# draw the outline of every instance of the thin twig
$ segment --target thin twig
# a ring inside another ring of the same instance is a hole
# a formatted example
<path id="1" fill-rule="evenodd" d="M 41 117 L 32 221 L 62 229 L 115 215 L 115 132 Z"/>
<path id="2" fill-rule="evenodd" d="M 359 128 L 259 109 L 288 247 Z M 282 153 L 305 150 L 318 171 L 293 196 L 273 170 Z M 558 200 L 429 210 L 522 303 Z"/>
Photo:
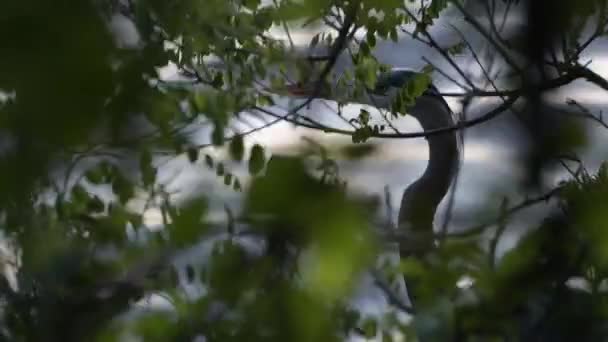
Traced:
<path id="1" fill-rule="evenodd" d="M 500 207 L 500 212 L 498 220 L 498 226 L 493 238 L 490 242 L 490 246 L 488 255 L 490 259 L 489 261 L 491 269 L 495 267 L 497 259 L 497 248 L 499 241 L 507 227 L 507 220 L 509 216 L 507 212 L 508 204 L 508 199 L 505 197 Z"/>
<path id="2" fill-rule="evenodd" d="M 480 68 L 482 72 L 494 90 L 498 92 L 499 91 L 497 86 L 494 81 L 489 74 L 489 73 L 483 64 L 475 51 L 470 43 L 466 38 L 462 31 L 460 30 L 455 26 L 451 24 L 450 25 L 455 32 L 457 32 L 471 53 L 472 56 Z"/>
<path id="3" fill-rule="evenodd" d="M 423 138 L 452 132 L 472 127 L 488 121 L 498 116 L 508 109 L 518 100 L 519 96 L 514 96 L 507 99 L 504 103 L 483 115 L 473 119 L 456 123 L 456 124 L 440 128 L 427 130 L 422 132 L 402 133 L 374 133 L 369 137 L 378 138 L 402 139 L 411 138 Z M 327 133 L 333 133 L 352 136 L 354 133 L 353 131 L 327 126 L 307 118 L 309 122 L 310 120 L 316 123 L 311 125 L 301 121 L 291 119 L 286 115 L 282 116 L 262 107 L 255 106 L 253 109 L 263 112 L 276 118 L 276 120 L 283 120 L 308 128 L 321 130 Z M 303 108 L 302 105 L 297 107 Z"/>
<path id="4" fill-rule="evenodd" d="M 372 275 L 374 279 L 375 284 L 383 291 L 390 303 L 390 304 L 403 311 L 410 314 L 415 314 L 414 308 L 404 303 L 399 297 L 391 288 L 390 286 L 378 272 L 372 271 Z"/>
<path id="5" fill-rule="evenodd" d="M 290 31 L 287 24 L 285 20 L 281 17 L 281 23 L 284 31 L 287 37 L 290 44 L 290 46 L 292 49 L 296 46 L 295 45 L 291 36 Z M 273 0 L 273 2 L 277 10 L 279 9 L 279 5 L 277 0 Z"/>
<path id="6" fill-rule="evenodd" d="M 470 88 L 458 81 L 441 68 L 434 63 L 431 62 L 428 58 L 423 56 L 422 60 L 429 65 L 436 71 L 449 81 L 455 84 L 462 89 L 465 89 L 468 93 L 475 90 L 475 88 Z"/>
<path id="7" fill-rule="evenodd" d="M 474 89 L 475 87 L 471 80 L 468 78 L 464 72 L 451 57 L 446 50 L 441 47 L 434 39 L 430 33 L 425 29 L 420 31 L 427 39 L 429 44 L 439 52 L 446 60 L 457 72 L 465 81 L 470 87 Z M 414 14 L 404 6 L 403 9 L 408 15 L 417 25 L 421 24 Z"/>
<path id="8" fill-rule="evenodd" d="M 486 40 L 492 44 L 501 55 L 504 60 L 515 70 L 520 73 L 523 71 L 521 69 L 499 42 L 496 42 L 493 38 L 473 16 L 465 10 L 463 6 L 457 1 L 450 1 L 464 16 L 466 21 L 470 23 Z"/>
<path id="9" fill-rule="evenodd" d="M 559 111 L 559 113 L 571 116 L 584 118 L 589 119 L 599 124 L 608 130 L 608 122 L 604 121 L 602 112 L 600 111 L 599 117 L 593 114 L 589 109 L 573 99 L 567 99 L 567 105 L 572 106 L 579 110 L 581 112 L 571 112 Z"/>
<path id="10" fill-rule="evenodd" d="M 494 224 L 502 218 L 512 215 L 522 210 L 542 202 L 546 202 L 550 199 L 559 194 L 563 187 L 559 186 L 539 196 L 531 198 L 526 199 L 517 205 L 506 210 L 497 218 L 493 220 L 459 232 L 452 232 L 448 234 L 448 238 L 466 238 L 470 237 L 475 236 L 481 233 L 488 227 Z"/>

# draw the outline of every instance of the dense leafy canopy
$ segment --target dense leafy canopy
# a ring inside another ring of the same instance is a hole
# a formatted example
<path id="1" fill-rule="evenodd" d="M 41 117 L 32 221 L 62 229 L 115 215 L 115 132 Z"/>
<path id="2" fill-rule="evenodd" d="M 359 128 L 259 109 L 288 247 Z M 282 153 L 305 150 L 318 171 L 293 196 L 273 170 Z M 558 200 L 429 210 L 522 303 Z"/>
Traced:
<path id="1" fill-rule="evenodd" d="M 367 271 L 376 268 L 378 255 L 400 240 L 372 223 L 379 203 L 353 195 L 340 175 L 336 155 L 362 163 L 381 139 L 421 136 L 389 129 L 428 88 L 432 77 L 445 75 L 459 87 L 463 114 L 480 97 L 496 99 L 497 107 L 486 114 L 446 129 L 454 131 L 488 121 L 510 108 L 534 138 L 521 161 L 533 186 L 521 187 L 521 194 L 543 186 L 546 169 L 578 160 L 572 154 L 587 149 L 583 119 L 606 126 L 603 119 L 575 99 L 567 101 L 574 120 L 552 114 L 564 111 L 545 104 L 544 93 L 582 78 L 607 91 L 608 81 L 587 67 L 581 57 L 587 47 L 607 34 L 607 4 L 604 0 L 560 1 L 478 1 L 477 5 L 460 1 L 326 0 L 11 0 L 0 2 L 0 200 L 3 276 L 0 281 L 1 314 L 0 335 L 6 341 L 117 341 L 129 336 L 148 341 L 234 340 L 321 341 L 345 340 L 356 335 L 390 340 L 405 336 L 423 341 L 534 340 L 602 340 L 608 336 L 606 290 L 608 271 L 607 211 L 608 169 L 604 166 L 596 173 L 581 168 L 547 195 L 511 207 L 506 200 L 495 222 L 481 221 L 489 215 L 479 210 L 480 225 L 464 233 L 438 234 L 436 247 L 423 257 L 403 258 L 399 263 L 382 265 L 375 279 L 391 306 L 380 317 L 365 316 L 348 302 Z M 374 47 L 383 40 L 407 39 L 421 40 L 435 50 L 457 76 L 453 79 L 433 60 L 402 88 L 388 114 L 363 109 L 351 118 L 344 118 L 353 130 L 327 126 L 299 113 L 312 99 L 281 112 L 273 112 L 288 84 L 312 81 L 317 90 L 345 94 L 339 106 L 380 86 L 378 75 L 389 68 L 374 55 Z M 161 171 L 165 162 L 182 158 L 242 198 L 243 209 L 236 213 L 227 205 L 225 219 L 219 224 L 211 219 L 211 203 L 225 200 L 218 194 L 202 191 L 181 198 L 172 192 Z M 353 144 L 342 149 L 310 142 L 302 153 L 287 156 L 270 153 L 265 146 L 248 141 L 249 134 L 283 121 L 324 132 L 351 136 Z M 556 211 L 500 258 L 495 250 L 512 214 L 551 197 Z M 473 47 L 465 34 L 451 44 L 437 43 L 430 31 L 442 17 L 464 19 L 485 41 L 483 48 Z M 538 2 L 554 9 L 556 15 L 543 16 L 546 25 L 531 25 L 504 33 L 500 25 L 514 11 L 531 22 L 539 22 Z M 387 281 L 404 277 L 416 290 L 415 307 L 407 306 Z M 235 126 L 249 110 L 257 110 L 271 118 L 259 127 Z M 290 41 L 296 29 L 310 33 L 310 55 L 297 51 Z M 337 81 L 331 76 L 340 55 L 353 62 Z M 453 58 L 464 55 L 480 67 L 477 74 L 465 70 Z M 151 210 L 159 215 L 160 227 L 145 223 Z M 163 76 L 167 69 L 176 70 L 178 80 Z M 278 39 L 275 32 L 287 32 L 286 39 Z M 212 251 L 201 257 L 200 248 Z"/>

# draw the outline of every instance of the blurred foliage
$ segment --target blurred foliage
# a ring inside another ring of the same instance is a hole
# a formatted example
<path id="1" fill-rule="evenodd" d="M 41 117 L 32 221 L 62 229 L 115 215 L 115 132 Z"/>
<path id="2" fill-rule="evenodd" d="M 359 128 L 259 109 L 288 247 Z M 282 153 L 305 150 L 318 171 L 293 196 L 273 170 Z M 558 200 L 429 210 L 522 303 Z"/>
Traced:
<path id="1" fill-rule="evenodd" d="M 3 276 L 0 280 L 0 339 L 8 341 L 120 341 L 131 338 L 147 341 L 191 341 L 204 335 L 205 341 L 344 341 L 356 334 L 388 341 L 399 335 L 423 341 L 536 341 L 605 340 L 608 335 L 608 246 L 607 223 L 608 167 L 602 167 L 597 174 L 574 177 L 560 188 L 556 213 L 526 235 L 501 258 L 481 235 L 466 239 L 445 239 L 423 258 L 411 257 L 382 270 L 392 279 L 403 277 L 417 286 L 414 319 L 404 322 L 393 308 L 380 317 L 366 317 L 349 303 L 366 271 L 373 267 L 385 244 L 371 226 L 378 203 L 351 195 L 329 150 L 316 145 L 298 156 L 274 156 L 260 144 L 250 145 L 244 132 L 234 132 L 230 125 L 246 108 L 273 106 L 275 98 L 259 88 L 258 80 L 267 79 L 272 92 L 281 93 L 288 82 L 282 73 L 293 70 L 300 81 L 322 76 L 309 62 L 295 59 L 288 43 L 274 39 L 268 29 L 347 21 L 367 30 L 350 56 L 354 65 L 331 90 L 357 96 L 376 86 L 378 73 L 387 69 L 371 52 L 380 40 L 400 40 L 402 25 L 413 25 L 413 37 L 424 36 L 451 4 L 445 0 L 422 1 L 413 20 L 404 9 L 403 0 L 288 0 L 272 2 L 253 0 L 8 0 L 0 2 L 0 200 Z M 210 202 L 221 199 L 217 194 L 203 193 L 179 202 L 159 180 L 161 159 L 168 155 L 206 166 L 228 187 L 243 196 L 244 208 L 236 217 L 227 209 L 228 220 L 219 229 L 210 219 Z M 606 21 L 606 1 L 563 2 L 553 27 L 564 33 L 563 50 L 573 58 L 559 66 L 565 74 L 578 58 L 581 36 L 590 20 Z M 586 147 L 583 128 L 564 120 L 539 132 L 537 155 L 544 157 Z M 405 112 L 429 86 L 433 67 L 428 67 L 402 90 L 393 105 L 393 112 Z M 373 122 L 365 109 L 354 120 L 353 143 L 365 142 L 388 130 L 386 125 Z M 342 148 L 344 157 L 358 162 L 376 150 L 371 142 Z M 187 131 L 198 124 L 207 128 L 209 145 L 200 145 Z M 183 83 L 161 79 L 161 70 L 169 64 L 179 71 Z M 143 223 L 147 210 L 158 210 L 163 227 L 148 227 Z M 318 33 L 309 45 L 334 44 L 339 37 Z M 461 40 L 443 50 L 448 55 L 461 54 L 467 45 Z M 195 250 L 211 242 L 211 252 L 199 261 Z M 522 117 L 534 133 L 534 119 Z M 239 167 L 248 171 L 248 176 L 236 173 Z M 329 66 L 331 56 L 319 64 Z M 246 221 L 246 231 L 236 221 Z"/>

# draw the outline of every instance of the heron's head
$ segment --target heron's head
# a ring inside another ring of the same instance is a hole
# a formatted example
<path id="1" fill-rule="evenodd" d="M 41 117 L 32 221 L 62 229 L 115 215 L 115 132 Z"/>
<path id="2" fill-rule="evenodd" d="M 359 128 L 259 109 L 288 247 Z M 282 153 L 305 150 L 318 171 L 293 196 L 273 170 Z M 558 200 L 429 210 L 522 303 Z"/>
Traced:
<path id="1" fill-rule="evenodd" d="M 405 86 L 417 76 L 421 75 L 421 73 L 408 69 L 395 68 L 379 75 L 378 75 L 375 87 L 369 90 L 372 94 L 380 96 L 387 95 L 390 89 L 397 89 L 402 88 Z M 425 95 L 439 95 L 437 89 L 431 84 L 425 93 Z"/>
<path id="2" fill-rule="evenodd" d="M 390 90 L 402 88 L 421 73 L 408 69 L 401 69 L 395 68 L 378 75 L 376 83 L 374 87 L 368 90 L 370 94 L 377 96 L 390 96 Z M 311 97 L 331 99 L 335 96 L 335 91 L 329 82 L 320 82 L 314 80 L 309 82 L 297 82 L 286 86 L 286 90 L 290 96 L 295 97 L 307 98 Z M 439 95 L 435 87 L 431 85 L 425 95 Z"/>
<path id="3" fill-rule="evenodd" d="M 374 95 L 375 98 L 379 98 L 391 104 L 393 98 L 398 94 L 400 89 L 407 87 L 410 82 L 415 78 L 421 75 L 421 73 L 407 69 L 394 69 L 381 74 L 377 77 L 377 81 L 374 88 L 368 90 L 370 95 Z M 429 112 L 428 105 L 431 104 L 437 105 L 443 107 L 447 113 L 451 113 L 451 109 L 437 88 L 432 84 L 431 82 L 422 94 L 421 98 L 426 100 L 420 102 L 422 106 L 420 109 L 425 112 Z M 376 100 L 376 103 L 380 103 L 382 100 Z M 409 114 L 415 114 L 413 111 Z"/>
<path id="4" fill-rule="evenodd" d="M 289 84 L 286 86 L 286 90 L 291 97 L 302 98 L 308 98 L 312 97 L 317 98 L 331 99 L 332 97 L 331 87 L 329 83 L 324 81 L 320 82 L 315 80 L 308 82 L 304 82 L 300 81 L 295 83 Z"/>
<path id="5" fill-rule="evenodd" d="M 413 80 L 422 73 L 407 69 L 395 68 L 378 75 L 375 85 L 367 90 L 365 93 L 356 93 L 353 87 L 345 86 L 337 86 L 338 82 L 331 82 L 327 81 L 321 82 L 315 79 L 309 82 L 298 82 L 286 86 L 286 90 L 289 96 L 297 98 L 317 98 L 336 101 L 349 102 L 364 104 L 370 104 L 379 108 L 386 108 L 390 109 L 395 97 L 400 94 L 400 90 L 407 86 Z M 420 103 L 419 110 L 415 113 L 413 107 L 410 114 L 422 113 L 423 112 L 428 112 L 428 106 L 433 105 L 442 106 L 447 113 L 452 113 L 445 100 L 437 89 L 433 84 L 429 84 L 428 88 L 422 94 Z"/>

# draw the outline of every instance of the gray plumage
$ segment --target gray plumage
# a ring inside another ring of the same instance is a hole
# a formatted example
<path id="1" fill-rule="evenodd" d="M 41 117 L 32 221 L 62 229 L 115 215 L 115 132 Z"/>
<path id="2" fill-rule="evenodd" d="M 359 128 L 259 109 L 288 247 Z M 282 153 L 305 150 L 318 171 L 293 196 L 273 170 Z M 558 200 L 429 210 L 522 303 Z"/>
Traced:
<path id="1" fill-rule="evenodd" d="M 460 158 L 460 146 L 458 137 L 456 132 L 452 131 L 428 137 L 429 151 L 429 161 L 423 175 L 404 190 L 401 202 L 398 219 L 398 227 L 413 234 L 420 233 L 432 233 L 434 217 L 438 206 L 447 193 L 459 166 Z M 427 90 L 418 98 L 408 114 L 415 118 L 420 124 L 424 131 L 452 126 L 456 123 L 455 117 L 439 91 L 431 84 Z M 406 86 L 418 73 L 407 69 L 395 69 L 379 76 L 375 88 L 365 96 L 368 98 L 354 101 L 376 106 L 380 108 L 388 109 L 401 88 Z"/>
<path id="2" fill-rule="evenodd" d="M 414 253 L 427 251 L 432 247 L 433 239 L 433 221 L 438 206 L 447 193 L 459 167 L 461 150 L 459 137 L 455 131 L 429 136 L 427 140 L 429 145 L 429 161 L 423 175 L 409 186 L 403 193 L 398 218 L 398 227 L 416 243 L 407 245 L 407 250 L 415 249 Z M 401 68 L 395 68 L 378 76 L 375 86 L 364 93 L 362 98 L 352 98 L 352 94 L 340 94 L 344 89 L 337 89 L 329 87 L 318 92 L 317 97 L 346 102 L 365 104 L 381 109 L 390 109 L 396 97 L 409 82 L 420 73 L 409 69 Z M 425 131 L 453 126 L 456 122 L 455 117 L 444 99 L 432 83 L 416 101 L 408 114 L 415 118 Z M 291 92 L 300 96 L 313 94 L 314 84 L 299 84 L 290 88 Z"/>

